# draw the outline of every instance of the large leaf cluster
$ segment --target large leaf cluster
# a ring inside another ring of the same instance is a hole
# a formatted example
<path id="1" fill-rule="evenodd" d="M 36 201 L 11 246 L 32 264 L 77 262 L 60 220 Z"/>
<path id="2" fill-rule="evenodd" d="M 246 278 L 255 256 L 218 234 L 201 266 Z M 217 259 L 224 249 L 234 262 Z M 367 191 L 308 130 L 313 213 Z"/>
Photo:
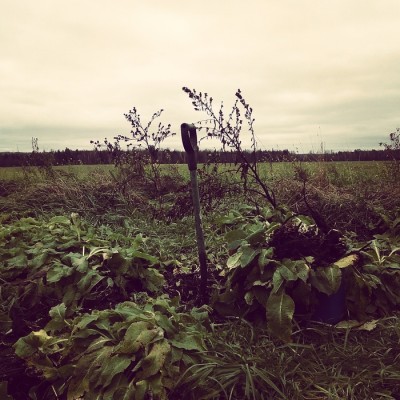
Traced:
<path id="1" fill-rule="evenodd" d="M 335 238 L 336 232 L 322 234 L 310 217 L 296 214 L 284 208 L 258 210 L 247 206 L 220 218 L 221 227 L 226 231 L 225 236 L 230 256 L 227 261 L 226 282 L 213 306 L 223 315 L 236 315 L 267 324 L 271 335 L 285 341 L 291 341 L 293 318 L 297 316 L 303 319 L 318 319 L 324 315 L 324 302 L 332 296 L 342 291 L 344 308 L 340 317 L 353 316 L 364 320 L 378 311 L 380 315 L 390 312 L 400 304 L 400 298 L 396 293 L 400 284 L 400 272 L 398 260 L 398 249 L 393 243 L 397 238 L 385 238 L 393 244 L 386 243 L 386 256 L 377 257 L 374 248 L 376 241 L 362 246 L 363 251 L 352 246 L 346 246 Z M 341 255 L 335 260 L 331 255 Z M 338 242 L 341 250 L 336 252 Z M 326 252 L 330 246 L 334 251 Z"/>
<path id="2" fill-rule="evenodd" d="M 369 242 L 367 246 L 363 246 L 361 252 L 364 262 L 362 266 L 356 266 L 351 269 L 351 277 L 348 282 L 347 299 L 347 304 L 352 315 L 359 320 L 364 320 L 372 316 L 383 316 L 390 315 L 393 310 L 398 310 L 400 305 L 400 235 L 393 235 L 393 232 L 389 232 L 381 235 L 375 235 L 374 239 Z"/>
<path id="3" fill-rule="evenodd" d="M 3 226 L 0 230 L 0 277 L 2 282 L 0 316 L 0 332 L 7 332 L 12 327 L 14 332 L 33 329 L 40 313 L 46 320 L 48 309 L 61 302 L 67 307 L 67 315 L 72 315 L 75 311 L 109 307 L 113 303 L 130 299 L 138 291 L 146 291 L 150 293 L 159 293 L 165 281 L 159 270 L 159 263 L 157 259 L 143 251 L 143 241 L 140 235 L 133 238 L 112 237 L 109 231 L 87 226 L 80 219 L 78 215 L 74 214 L 70 217 L 56 216 L 47 221 L 30 218 L 23 218 L 13 224 Z"/>
<path id="4" fill-rule="evenodd" d="M 157 398 L 165 399 L 169 390 L 173 389 L 179 377 L 186 369 L 197 361 L 196 353 L 205 350 L 204 337 L 206 332 L 202 322 L 209 317 L 206 308 L 194 309 L 189 313 L 178 312 L 176 308 L 179 301 L 161 297 L 154 300 L 148 298 L 144 305 L 140 306 L 134 302 L 124 302 L 119 304 L 112 310 L 93 311 L 70 319 L 66 318 L 66 305 L 62 303 L 52 308 L 50 314 L 52 318 L 44 329 L 39 330 L 19 339 L 14 346 L 17 355 L 43 375 L 46 380 L 46 386 L 50 386 L 57 395 L 70 400 L 81 398 L 89 399 L 143 399 L 151 393 Z M 32 393 L 40 392 L 40 388 L 33 388 Z"/>

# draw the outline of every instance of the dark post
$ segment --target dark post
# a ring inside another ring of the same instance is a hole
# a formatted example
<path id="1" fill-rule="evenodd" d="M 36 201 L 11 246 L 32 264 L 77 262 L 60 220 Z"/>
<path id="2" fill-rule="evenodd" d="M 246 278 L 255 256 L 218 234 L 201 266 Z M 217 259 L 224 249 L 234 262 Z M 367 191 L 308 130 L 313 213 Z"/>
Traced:
<path id="1" fill-rule="evenodd" d="M 197 177 L 197 153 L 198 149 L 197 142 L 197 136 L 196 127 L 192 124 L 183 123 L 181 126 L 181 133 L 183 145 L 187 155 L 188 168 L 190 172 L 191 185 L 194 211 L 195 223 L 200 269 L 200 297 L 203 304 L 206 304 L 208 300 L 207 291 L 207 260 L 205 248 L 200 209 L 200 201 Z"/>

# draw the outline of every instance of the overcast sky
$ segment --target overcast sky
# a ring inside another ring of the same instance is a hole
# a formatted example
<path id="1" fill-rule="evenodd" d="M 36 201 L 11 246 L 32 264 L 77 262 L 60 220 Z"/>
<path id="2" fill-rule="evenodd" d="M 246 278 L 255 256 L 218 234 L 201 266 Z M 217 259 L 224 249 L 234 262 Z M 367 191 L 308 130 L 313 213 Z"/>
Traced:
<path id="1" fill-rule="evenodd" d="M 122 115 L 135 105 L 145 122 L 159 108 L 165 109 L 160 122 L 170 123 L 177 133 L 182 122 L 194 122 L 206 118 L 204 114 L 194 111 L 186 94 L 180 89 L 184 86 L 208 93 L 217 101 L 223 101 L 226 107 L 233 104 L 235 91 L 239 88 L 254 110 L 255 128 L 261 149 L 287 149 L 300 152 L 319 151 L 322 142 L 325 149 L 344 150 L 379 148 L 379 143 L 400 125 L 400 0 L 205 0 L 199 1 L 185 0 L 0 0 L 0 151 L 30 151 L 32 137 L 38 137 L 41 150 L 91 148 L 90 141 L 129 133 L 130 125 Z M 182 148 L 179 135 L 164 144 L 171 148 Z"/>

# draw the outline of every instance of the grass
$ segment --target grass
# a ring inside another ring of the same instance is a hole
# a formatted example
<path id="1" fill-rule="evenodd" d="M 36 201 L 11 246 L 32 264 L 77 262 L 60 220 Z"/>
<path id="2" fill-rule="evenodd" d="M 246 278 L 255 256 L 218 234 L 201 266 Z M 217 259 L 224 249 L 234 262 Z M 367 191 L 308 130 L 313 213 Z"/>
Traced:
<path id="1" fill-rule="evenodd" d="M 112 165 L 70 165 L 66 166 L 56 166 L 52 167 L 54 171 L 68 174 L 72 174 L 79 179 L 86 179 L 90 177 L 92 173 L 105 172 L 111 171 L 116 168 Z M 33 178 L 40 180 L 40 173 L 38 174 L 34 173 L 39 169 L 33 168 L 11 167 L 0 167 L 0 181 L 18 181 L 27 179 L 30 175 Z"/>
<path id="2" fill-rule="evenodd" d="M 279 179 L 285 177 L 294 177 L 296 168 L 301 166 L 312 173 L 319 173 L 333 183 L 343 185 L 351 185 L 359 181 L 373 183 L 388 177 L 388 162 L 366 161 L 359 162 L 302 162 L 304 163 L 286 162 L 264 163 L 259 164 L 262 174 L 270 179 Z M 114 171 L 115 167 L 112 165 L 79 165 L 53 166 L 54 170 L 72 174 L 81 179 L 89 178 L 92 173 L 101 171 L 105 172 Z M 5 181 L 25 179 L 25 175 L 26 169 L 19 167 L 0 167 L 0 181 Z M 187 166 L 183 164 L 176 165 L 180 173 L 188 177 Z M 221 165 L 221 171 L 227 167 Z M 199 168 L 202 168 L 200 163 Z"/>
<path id="3" fill-rule="evenodd" d="M 195 366 L 182 377 L 179 383 L 177 399 L 183 398 L 222 399 L 336 399 L 398 399 L 400 395 L 400 356 L 398 351 L 400 343 L 400 317 L 391 317 L 380 320 L 372 331 L 341 329 L 328 325 L 310 323 L 296 332 L 294 344 L 277 345 L 268 337 L 262 329 L 256 329 L 242 320 L 214 327 L 214 335 L 210 344 L 214 349 L 203 356 L 203 362 Z"/>

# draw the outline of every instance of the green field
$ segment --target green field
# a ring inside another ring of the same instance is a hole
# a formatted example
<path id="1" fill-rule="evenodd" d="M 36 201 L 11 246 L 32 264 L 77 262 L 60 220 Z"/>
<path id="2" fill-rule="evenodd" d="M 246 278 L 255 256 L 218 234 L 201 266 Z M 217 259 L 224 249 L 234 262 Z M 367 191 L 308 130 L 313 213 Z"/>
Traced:
<path id="1" fill-rule="evenodd" d="M 386 178 L 390 170 L 390 163 L 379 161 L 364 161 L 360 162 L 305 162 L 301 163 L 291 162 L 261 163 L 259 167 L 267 178 L 274 178 L 288 176 L 293 176 L 296 168 L 300 166 L 314 173 L 324 173 L 332 180 L 346 184 L 352 183 L 356 180 L 367 181 L 379 181 Z M 52 168 L 56 171 L 61 171 L 73 174 L 79 178 L 84 178 L 88 177 L 94 172 L 104 172 L 115 171 L 116 168 L 112 165 L 70 165 L 66 166 L 56 166 Z M 8 181 L 25 179 L 26 174 L 25 169 L 20 167 L 2 167 L 0 170 L 0 180 Z M 186 165 L 180 164 L 175 166 L 184 176 L 188 176 Z M 232 163 L 221 167 L 221 171 L 226 168 L 236 168 Z M 164 169 L 168 170 L 169 166 L 164 164 Z M 203 167 L 200 163 L 199 168 Z"/>
<path id="2" fill-rule="evenodd" d="M 199 184 L 208 270 L 206 305 L 200 292 L 200 276 L 189 175 L 186 165 L 161 165 L 159 171 L 148 167 L 140 173 L 131 165 L 122 170 L 109 165 L 13 168 L 0 168 L 0 393 L 5 400 L 108 399 L 396 399 L 400 398 L 400 314 L 400 180 L 392 163 L 379 162 L 260 163 L 260 179 L 275 194 L 276 207 L 270 206 L 257 182 L 233 165 L 199 166 Z"/>

